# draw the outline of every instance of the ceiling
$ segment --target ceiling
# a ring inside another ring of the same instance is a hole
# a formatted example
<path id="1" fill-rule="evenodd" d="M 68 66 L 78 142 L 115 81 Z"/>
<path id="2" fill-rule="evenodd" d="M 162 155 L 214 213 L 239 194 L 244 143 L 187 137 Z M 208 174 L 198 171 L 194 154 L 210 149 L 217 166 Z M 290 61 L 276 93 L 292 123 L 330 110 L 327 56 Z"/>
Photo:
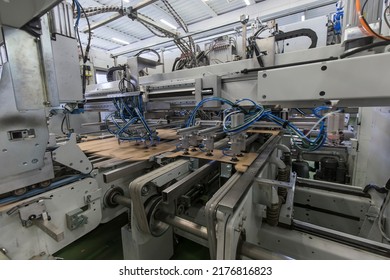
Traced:
<path id="1" fill-rule="evenodd" d="M 120 18 L 94 30 L 90 47 L 109 52 L 121 50 L 127 46 L 138 45 L 143 41 L 148 42 L 159 39 L 145 27 L 140 23 L 132 20 L 126 16 Z M 278 0 L 169 0 L 170 5 L 174 8 L 184 21 L 188 25 L 191 33 L 191 25 L 197 25 L 203 22 L 207 23 L 211 20 L 218 20 L 218 16 L 243 9 L 250 10 L 252 5 L 256 6 L 264 4 L 257 4 L 261 2 L 275 1 L 274 5 Z M 172 24 L 178 26 L 174 19 L 168 11 L 163 2 L 158 1 L 141 9 L 138 12 L 145 15 L 167 28 L 160 20 L 163 19 Z M 144 1 L 141 0 L 79 0 L 80 4 L 85 8 L 92 7 L 99 7 L 107 5 L 130 7 Z M 91 24 L 98 22 L 117 13 L 107 13 L 90 16 L 89 20 Z M 88 37 L 86 33 L 80 32 L 80 36 L 82 44 L 86 45 Z M 87 25 L 86 20 L 82 18 L 79 24 L 79 30 L 83 30 Z M 334 9 L 334 5 L 328 6 L 326 10 L 319 13 L 323 15 Z M 321 1 L 321 3 L 328 4 L 335 1 Z M 177 29 L 182 34 L 186 33 L 183 30 Z M 311 1 L 315 3 L 320 1 Z"/>
<path id="2" fill-rule="evenodd" d="M 130 19 L 125 16 L 94 30 L 91 44 L 92 48 L 95 48 L 107 51 L 111 51 L 120 47 L 150 38 L 155 36 L 148 29 L 138 22 Z M 171 5 L 188 25 L 218 16 L 247 6 L 244 0 L 168 0 Z M 167 10 L 165 6 L 160 0 L 152 4 L 147 6 L 139 10 L 139 12 L 151 18 L 162 25 L 160 21 L 162 19 L 177 26 L 176 22 Z M 79 0 L 80 4 L 85 8 L 90 7 L 98 7 L 104 5 L 122 6 L 122 0 Z M 89 17 L 90 23 L 98 22 L 116 13 L 103 13 L 105 14 L 96 15 Z M 133 6 L 143 1 L 137 0 L 123 0 L 123 7 Z M 82 18 L 79 25 L 79 30 L 83 30 L 86 26 L 86 21 Z M 81 40 L 84 45 L 87 41 L 87 34 L 80 33 Z M 253 4 L 264 0 L 246 0 Z M 121 43 L 112 38 L 118 39 L 128 43 Z"/>

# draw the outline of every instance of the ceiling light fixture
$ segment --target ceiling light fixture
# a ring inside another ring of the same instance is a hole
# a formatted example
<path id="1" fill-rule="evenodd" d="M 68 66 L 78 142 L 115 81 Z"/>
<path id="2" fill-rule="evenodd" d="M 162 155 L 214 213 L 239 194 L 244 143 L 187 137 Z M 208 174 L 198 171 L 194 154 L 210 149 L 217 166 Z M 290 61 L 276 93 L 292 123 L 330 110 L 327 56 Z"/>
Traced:
<path id="1" fill-rule="evenodd" d="M 169 22 L 163 19 L 160 19 L 161 22 L 170 27 L 171 27 L 171 28 L 176 30 L 178 28 Z"/>
<path id="2" fill-rule="evenodd" d="M 117 38 L 112 38 L 112 40 L 117 42 L 123 44 L 127 45 L 131 43 L 128 42 Z"/>
<path id="3" fill-rule="evenodd" d="M 245 4 L 249 6 L 251 4 L 249 0 L 244 0 L 244 2 L 247 3 Z"/>

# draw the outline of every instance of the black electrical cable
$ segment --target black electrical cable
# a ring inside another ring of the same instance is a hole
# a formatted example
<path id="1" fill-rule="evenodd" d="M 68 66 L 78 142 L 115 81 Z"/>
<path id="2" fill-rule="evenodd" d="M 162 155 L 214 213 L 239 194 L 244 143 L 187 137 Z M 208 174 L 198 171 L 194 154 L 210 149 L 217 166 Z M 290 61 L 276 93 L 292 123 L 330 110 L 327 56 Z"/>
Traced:
<path id="1" fill-rule="evenodd" d="M 300 114 L 305 116 L 306 114 L 304 111 L 299 108 L 292 108 L 295 109 L 299 114 L 300 112 Z"/>
<path id="2" fill-rule="evenodd" d="M 172 68 L 172 72 L 176 70 L 176 66 L 179 61 L 180 61 L 180 57 L 176 57 L 173 64 Z"/>
<path id="3" fill-rule="evenodd" d="M 268 29 L 269 28 L 265 26 L 256 31 L 254 35 L 253 36 L 254 38 L 258 38 L 256 37 L 264 31 Z"/>
<path id="4" fill-rule="evenodd" d="M 64 130 L 64 125 L 66 118 L 66 114 L 65 114 L 62 120 L 61 125 L 61 131 L 65 136 L 66 134 Z"/>
<path id="5" fill-rule="evenodd" d="M 156 51 L 153 49 L 147 48 L 145 49 L 144 49 L 140 51 L 136 54 L 134 55 L 137 57 L 144 53 L 149 52 L 154 52 L 152 53 L 156 54 L 157 58 L 158 58 L 157 62 L 159 63 L 161 60 L 160 54 Z"/>
<path id="6" fill-rule="evenodd" d="M 384 187 L 380 187 L 374 184 L 368 184 L 368 186 L 367 184 L 363 190 L 364 193 L 366 193 L 369 191 L 367 190 L 373 189 L 379 193 L 385 194 L 388 193 L 388 189 L 387 189 Z"/>
<path id="7" fill-rule="evenodd" d="M 386 23 L 386 24 L 390 29 L 390 23 L 387 17 L 387 13 L 390 12 L 390 4 L 389 7 L 388 5 L 384 11 L 384 19 Z"/>
<path id="8" fill-rule="evenodd" d="M 261 67 L 265 67 L 264 63 L 261 56 L 261 52 L 256 43 L 254 46 L 254 51 L 258 62 L 260 66 Z"/>
<path id="9" fill-rule="evenodd" d="M 87 14 L 84 9 L 78 1 L 77 4 L 74 3 L 75 1 L 72 2 L 76 5 L 78 5 L 79 6 L 86 20 L 88 27 L 88 39 L 86 48 L 84 53 L 80 37 L 79 30 L 76 30 L 77 36 L 80 46 L 80 50 L 83 62 L 82 75 L 82 88 L 83 96 L 85 95 L 86 89 L 86 66 L 85 64 L 88 60 L 91 43 L 92 33 L 91 31 L 89 19 Z"/>
<path id="10" fill-rule="evenodd" d="M 87 22 L 88 28 L 88 42 L 86 48 L 86 49 L 83 60 L 83 80 L 82 78 L 83 83 L 82 85 L 83 95 L 85 95 L 86 89 L 86 66 L 85 64 L 88 60 L 91 43 L 92 32 L 91 31 L 89 19 L 86 13 L 85 12 L 84 8 L 80 5 L 80 7 L 85 16 Z"/>
<path id="11" fill-rule="evenodd" d="M 364 12 L 366 5 L 368 2 L 368 0 L 366 0 L 362 7 L 360 12 L 361 16 L 361 20 L 364 22 L 368 29 L 367 31 L 379 38 L 386 41 L 390 41 L 390 38 L 386 37 L 383 36 L 375 32 L 370 26 L 366 20 L 364 16 Z"/>
<path id="12" fill-rule="evenodd" d="M 88 60 L 89 53 L 91 44 L 92 33 L 91 31 L 90 22 L 88 17 L 83 7 L 79 4 L 81 10 L 85 16 L 86 21 L 88 26 L 88 40 L 85 53 L 83 59 L 83 60 L 85 64 Z"/>
<path id="13" fill-rule="evenodd" d="M 363 5 L 361 11 L 361 15 L 365 15 L 363 14 L 366 6 L 368 2 L 368 0 L 366 0 Z"/>
<path id="14" fill-rule="evenodd" d="M 371 49 L 377 47 L 385 46 L 390 45 L 390 41 L 380 41 L 355 49 L 351 51 L 349 51 L 341 55 L 340 54 L 340 59 L 344 59 L 345 58 L 353 55 L 363 51 Z"/>

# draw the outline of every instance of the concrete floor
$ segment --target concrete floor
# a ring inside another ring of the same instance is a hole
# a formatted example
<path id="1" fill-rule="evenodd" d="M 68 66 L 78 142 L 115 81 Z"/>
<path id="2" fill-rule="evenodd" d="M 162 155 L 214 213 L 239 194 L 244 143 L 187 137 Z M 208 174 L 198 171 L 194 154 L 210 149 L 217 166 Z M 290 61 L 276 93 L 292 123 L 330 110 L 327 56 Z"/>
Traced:
<path id="1" fill-rule="evenodd" d="M 62 258 L 66 260 L 122 260 L 123 258 L 121 234 L 121 227 L 127 223 L 127 213 L 125 213 L 105 224 L 101 224 L 94 230 L 56 253 L 53 255 L 56 257 Z M 198 260 L 209 259 L 209 253 L 208 249 L 198 244 L 183 238 L 179 237 L 179 241 L 175 249 L 175 253 L 172 259 L 181 260 Z"/>

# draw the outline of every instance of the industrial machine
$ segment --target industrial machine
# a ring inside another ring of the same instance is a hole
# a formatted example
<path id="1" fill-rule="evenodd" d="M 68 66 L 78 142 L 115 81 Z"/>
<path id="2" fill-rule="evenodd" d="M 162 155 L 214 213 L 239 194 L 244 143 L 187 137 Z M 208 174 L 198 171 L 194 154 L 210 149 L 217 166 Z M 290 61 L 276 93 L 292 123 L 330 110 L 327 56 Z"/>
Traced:
<path id="1" fill-rule="evenodd" d="M 386 259 L 390 257 L 388 207 L 390 183 L 388 176 L 388 144 L 386 130 L 390 124 L 390 118 L 385 108 L 369 109 L 375 106 L 388 106 L 390 99 L 384 74 L 390 61 L 388 14 L 388 2 L 360 6 L 360 1 L 339 1 L 332 25 L 332 39 L 324 38 L 323 42 L 342 42 L 332 45 L 321 45 L 318 33 L 306 26 L 285 30 L 274 21 L 258 24 L 250 36 L 245 29 L 249 19 L 242 17 L 243 39 L 241 50 L 235 40 L 225 36 L 210 41 L 204 51 L 197 48 L 193 39 L 188 39 L 188 48 L 181 48 L 182 54 L 173 63 L 172 71 L 147 75 L 147 71 L 162 64 L 158 52 L 156 60 L 144 57 L 145 52 L 156 52 L 147 48 L 107 71 L 107 83 L 89 85 L 86 81 L 89 46 L 79 55 L 72 17 L 77 25 L 81 15 L 80 2 L 73 1 L 75 8 L 65 2 L 49 1 L 35 5 L 35 10 L 16 19 L 7 17 L 19 3 L 0 3 L 0 15 L 6 60 L 2 65 L 0 96 L 2 101 L 0 148 L 2 167 L 0 174 L 0 258 L 18 259 L 49 258 L 57 251 L 104 223 L 125 212 L 129 214 L 128 224 L 121 229 L 125 259 L 169 259 L 174 253 L 175 236 L 181 236 L 208 248 L 212 259 Z M 174 39 L 178 47 L 185 43 L 178 34 L 167 33 L 150 19 L 136 12 L 144 3 L 126 10 L 83 8 L 85 15 L 115 11 L 141 22 Z M 87 124 L 99 128 L 95 134 L 72 133 L 69 119 L 81 110 L 102 117 L 100 121 Z M 48 131 L 48 125 L 59 113 L 63 111 L 68 133 L 60 137 Z M 330 26 L 321 26 L 325 34 L 329 35 Z M 371 150 L 373 140 L 377 146 Z"/>

